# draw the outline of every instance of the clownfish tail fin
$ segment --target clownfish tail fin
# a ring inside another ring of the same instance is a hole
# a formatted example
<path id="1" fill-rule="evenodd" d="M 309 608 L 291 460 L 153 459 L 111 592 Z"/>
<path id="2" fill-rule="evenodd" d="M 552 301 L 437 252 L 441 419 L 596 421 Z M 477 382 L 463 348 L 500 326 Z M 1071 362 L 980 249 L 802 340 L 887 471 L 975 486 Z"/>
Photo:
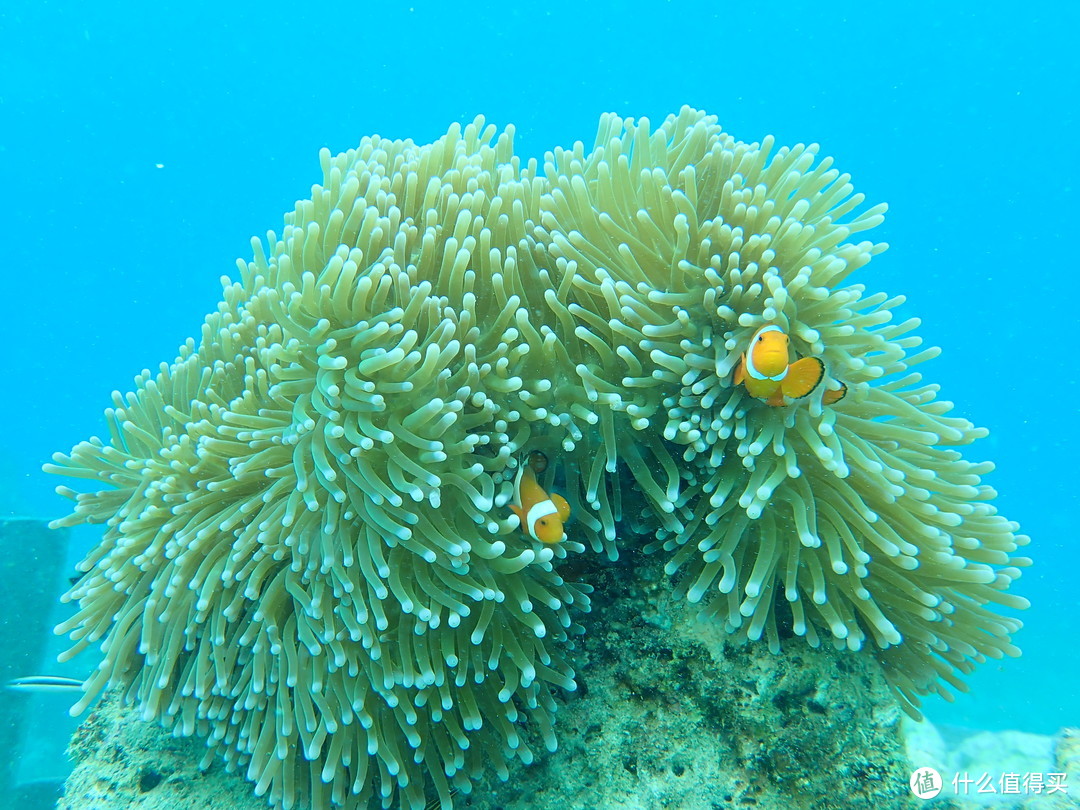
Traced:
<path id="1" fill-rule="evenodd" d="M 780 385 L 784 396 L 794 398 L 802 398 L 811 393 L 821 381 L 824 375 L 824 364 L 819 358 L 811 357 L 804 357 L 791 364 L 788 368 L 788 373 Z"/>
<path id="2" fill-rule="evenodd" d="M 838 389 L 831 389 L 824 392 L 822 400 L 824 405 L 832 405 L 844 398 L 848 391 L 846 384 L 839 382 L 840 388 Z"/>

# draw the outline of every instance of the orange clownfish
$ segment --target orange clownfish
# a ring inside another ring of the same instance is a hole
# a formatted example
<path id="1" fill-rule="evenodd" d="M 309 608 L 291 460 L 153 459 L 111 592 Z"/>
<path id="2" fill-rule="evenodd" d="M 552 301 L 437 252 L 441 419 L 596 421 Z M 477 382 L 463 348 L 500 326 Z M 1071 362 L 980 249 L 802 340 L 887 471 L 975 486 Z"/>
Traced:
<path id="1" fill-rule="evenodd" d="M 513 487 L 513 498 L 509 507 L 520 520 L 523 531 L 531 538 L 549 544 L 557 543 L 567 538 L 563 526 L 570 514 L 570 507 L 566 500 L 557 494 L 548 495 L 537 481 L 532 464 L 530 459 L 530 463 L 520 463 Z"/>
<path id="2" fill-rule="evenodd" d="M 786 333 L 775 325 L 766 325 L 757 331 L 752 338 L 749 347 L 740 359 L 734 374 L 733 381 L 735 385 L 743 384 L 750 396 L 765 400 L 768 405 L 776 407 L 785 405 L 784 397 L 801 398 L 810 394 L 820 383 L 824 375 L 824 364 L 819 358 L 805 357 L 789 363 L 789 339 Z M 846 386 L 841 383 L 840 389 L 825 391 L 822 400 L 824 404 L 832 404 L 840 400 L 846 393 Z"/>

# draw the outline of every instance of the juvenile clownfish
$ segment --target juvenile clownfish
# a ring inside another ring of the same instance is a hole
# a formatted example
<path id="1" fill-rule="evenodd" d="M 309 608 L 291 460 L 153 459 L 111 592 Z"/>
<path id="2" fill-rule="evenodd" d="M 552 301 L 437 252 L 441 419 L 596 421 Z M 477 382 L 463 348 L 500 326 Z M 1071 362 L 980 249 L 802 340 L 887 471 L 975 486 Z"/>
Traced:
<path id="1" fill-rule="evenodd" d="M 557 543 L 567 538 L 563 526 L 570 514 L 570 507 L 566 500 L 557 494 L 548 495 L 537 481 L 534 471 L 535 464 L 531 460 L 527 463 L 520 463 L 513 485 L 513 498 L 509 507 L 520 520 L 523 531 L 531 538 L 549 544 Z"/>
<path id="2" fill-rule="evenodd" d="M 732 380 L 735 385 L 743 384 L 750 396 L 765 400 L 768 405 L 777 407 L 785 405 L 785 397 L 798 399 L 809 395 L 820 383 L 824 375 L 824 364 L 819 358 L 805 357 L 789 363 L 789 339 L 786 333 L 777 326 L 769 324 L 759 329 L 752 338 L 749 347 L 739 360 Z M 825 391 L 822 400 L 824 404 L 832 404 L 843 398 L 847 390 L 842 382 L 840 389 Z"/>

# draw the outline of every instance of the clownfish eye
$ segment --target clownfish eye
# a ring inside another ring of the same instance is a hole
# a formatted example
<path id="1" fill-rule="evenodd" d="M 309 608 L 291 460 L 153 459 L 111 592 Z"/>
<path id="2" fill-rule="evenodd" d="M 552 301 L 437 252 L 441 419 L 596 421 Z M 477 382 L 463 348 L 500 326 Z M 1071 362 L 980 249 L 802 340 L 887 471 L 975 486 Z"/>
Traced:
<path id="1" fill-rule="evenodd" d="M 546 519 L 542 519 L 538 521 L 540 526 L 545 526 L 549 523 Z"/>

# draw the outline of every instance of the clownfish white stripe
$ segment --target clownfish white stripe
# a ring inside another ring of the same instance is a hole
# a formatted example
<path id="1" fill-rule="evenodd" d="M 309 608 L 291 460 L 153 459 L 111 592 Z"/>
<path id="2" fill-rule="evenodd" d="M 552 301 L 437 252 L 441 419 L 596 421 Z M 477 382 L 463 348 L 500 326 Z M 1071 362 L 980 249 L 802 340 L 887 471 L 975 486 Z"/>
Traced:
<path id="1" fill-rule="evenodd" d="M 513 484 L 513 489 L 511 501 L 512 505 L 519 508 L 522 506 L 521 495 L 521 484 L 525 469 L 525 465 L 521 464 L 518 469 Z"/>
<path id="2" fill-rule="evenodd" d="M 552 500 L 548 499 L 536 503 L 531 507 L 526 515 L 526 529 L 529 535 L 538 540 L 541 539 L 536 535 L 535 527 L 538 521 L 545 517 L 552 515 L 557 514 L 558 510 Z"/>
<path id="3" fill-rule="evenodd" d="M 782 381 L 786 376 L 788 372 L 787 368 L 775 376 L 767 376 L 760 373 L 752 364 L 752 360 L 748 358 L 746 366 L 748 376 L 758 380 L 763 380 Z"/>
<path id="4" fill-rule="evenodd" d="M 760 329 L 754 336 L 752 340 L 750 350 L 747 351 L 745 357 L 745 367 L 747 375 L 754 379 L 763 380 L 782 381 L 786 376 L 789 370 L 785 367 L 779 374 L 770 377 L 763 374 L 755 367 L 753 360 L 753 344 L 763 335 L 770 332 L 783 332 L 777 325 L 769 325 Z"/>

